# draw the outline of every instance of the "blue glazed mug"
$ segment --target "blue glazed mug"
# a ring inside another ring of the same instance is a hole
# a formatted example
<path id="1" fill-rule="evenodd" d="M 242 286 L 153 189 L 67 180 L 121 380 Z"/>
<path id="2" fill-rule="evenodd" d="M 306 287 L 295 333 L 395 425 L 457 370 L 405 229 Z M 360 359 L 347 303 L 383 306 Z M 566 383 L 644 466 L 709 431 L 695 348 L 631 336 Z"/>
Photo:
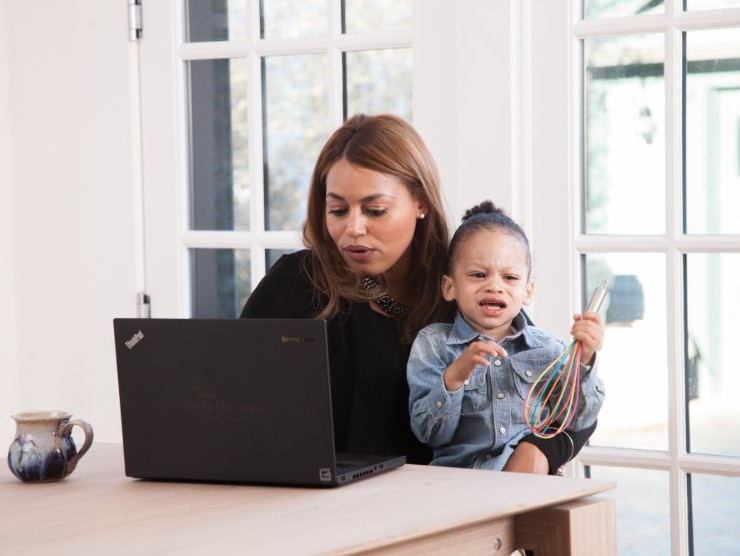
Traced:
<path id="1" fill-rule="evenodd" d="M 44 482 L 60 480 L 71 474 L 80 459 L 92 445 L 93 431 L 89 423 L 83 420 L 71 420 L 71 415 L 63 411 L 30 411 L 12 415 L 17 427 L 16 436 L 10 446 L 8 454 L 8 465 L 15 476 L 25 482 Z M 79 426 L 84 432 L 84 441 L 79 452 L 71 435 L 73 426 Z"/>

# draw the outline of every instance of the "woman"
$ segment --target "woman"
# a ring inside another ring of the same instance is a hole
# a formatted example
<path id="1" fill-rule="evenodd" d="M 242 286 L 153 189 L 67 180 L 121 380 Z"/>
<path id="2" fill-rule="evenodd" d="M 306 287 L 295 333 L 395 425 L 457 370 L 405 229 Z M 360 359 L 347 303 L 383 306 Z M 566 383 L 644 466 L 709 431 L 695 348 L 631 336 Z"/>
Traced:
<path id="1" fill-rule="evenodd" d="M 308 249 L 281 257 L 251 294 L 241 314 L 241 318 L 316 318 L 327 319 L 336 451 L 340 452 L 405 454 L 410 463 L 428 463 L 432 453 L 413 436 L 409 424 L 406 367 L 410 346 L 417 332 L 428 323 L 452 319 L 452 307 L 441 297 L 440 280 L 444 271 L 448 234 L 436 165 L 418 133 L 406 121 L 391 115 L 355 116 L 346 121 L 329 139 L 319 155 L 311 180 L 302 240 Z M 552 472 L 578 451 L 557 436 L 547 442 L 534 438 L 532 444 L 514 452 L 510 469 L 523 471 L 547 466 Z M 586 442 L 591 430 L 582 438 L 576 438 L 576 449 Z"/>

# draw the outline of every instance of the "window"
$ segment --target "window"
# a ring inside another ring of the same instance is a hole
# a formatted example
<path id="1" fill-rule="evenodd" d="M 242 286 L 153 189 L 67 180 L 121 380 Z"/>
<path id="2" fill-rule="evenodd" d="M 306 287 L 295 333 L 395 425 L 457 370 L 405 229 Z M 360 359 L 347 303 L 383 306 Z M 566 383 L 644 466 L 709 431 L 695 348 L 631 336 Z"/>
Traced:
<path id="1" fill-rule="evenodd" d="M 347 116 L 357 112 L 393 112 L 411 120 L 411 2 L 268 0 L 257 2 L 225 1 L 184 3 L 183 42 L 178 50 L 183 68 L 183 89 L 187 99 L 189 162 L 189 219 L 183 241 L 189 252 L 191 311 L 193 317 L 235 317 L 260 276 L 281 254 L 301 247 L 297 234 L 305 213 L 306 193 L 315 159 L 328 134 Z"/>
<path id="2" fill-rule="evenodd" d="M 731 339 L 740 327 L 740 304 L 731 290 L 732 277 L 740 270 L 740 227 L 732 211 L 740 202 L 740 15 L 738 2 L 688 2 L 685 10 L 670 2 L 584 0 L 584 17 L 572 26 L 580 61 L 582 86 L 578 101 L 582 124 L 580 207 L 575 245 L 586 292 L 606 278 L 611 285 L 601 313 L 606 325 L 605 347 L 600 355 L 600 373 L 607 386 L 607 396 L 596 433 L 581 458 L 590 476 L 616 480 L 619 554 L 701 554 L 733 552 L 740 542 L 740 533 L 728 518 L 727 504 L 740 496 L 740 434 L 734 424 L 740 413 L 733 394 L 740 385 L 733 366 Z"/>
<path id="3" fill-rule="evenodd" d="M 222 0 L 205 2 L 181 0 L 172 7 L 151 4 L 146 7 L 147 26 L 153 30 L 173 29 L 170 37 L 149 36 L 141 44 L 143 68 L 152 67 L 151 81 L 142 76 L 142 89 L 153 88 L 152 81 L 173 87 L 169 99 L 163 94 L 155 116 L 148 120 L 144 106 L 144 120 L 159 123 L 158 129 L 145 130 L 144 137 L 154 143 L 163 129 L 171 130 L 168 139 L 176 146 L 171 155 L 178 160 L 178 171 L 164 178 L 175 182 L 161 200 L 149 184 L 144 204 L 151 208 L 148 219 L 170 218 L 169 228 L 160 221 L 148 227 L 168 230 L 166 252 L 177 252 L 177 265 L 155 259 L 156 246 L 147 246 L 147 274 L 181 284 L 178 304 L 186 315 L 203 318 L 235 318 L 253 287 L 281 254 L 301 248 L 299 233 L 305 212 L 306 194 L 314 162 L 329 133 L 352 113 L 391 112 L 412 120 L 411 95 L 411 0 L 261 0 Z M 172 109 L 172 98 L 179 99 L 170 128 L 161 112 Z M 157 303 L 172 294 L 163 291 L 152 295 L 152 314 L 157 315 Z M 155 101 L 158 91 L 143 92 L 144 103 Z M 165 205 L 174 195 L 179 199 L 176 212 Z M 170 83 L 158 74 L 170 70 Z M 164 64 L 154 68 L 157 55 Z"/>

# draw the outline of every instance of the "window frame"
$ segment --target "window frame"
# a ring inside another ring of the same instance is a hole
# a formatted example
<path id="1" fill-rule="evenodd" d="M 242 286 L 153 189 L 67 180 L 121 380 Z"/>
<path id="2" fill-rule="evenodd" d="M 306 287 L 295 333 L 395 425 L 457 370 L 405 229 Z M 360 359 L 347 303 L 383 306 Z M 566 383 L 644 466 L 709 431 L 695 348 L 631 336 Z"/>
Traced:
<path id="1" fill-rule="evenodd" d="M 583 122 L 580 116 L 574 118 L 572 131 L 574 200 L 572 225 L 573 251 L 577 254 L 573 272 L 577 277 L 582 271 L 579 261 L 584 255 L 621 252 L 632 253 L 657 253 L 665 256 L 666 272 L 665 298 L 666 302 L 668 381 L 668 447 L 666 451 L 586 446 L 578 460 L 585 466 L 611 466 L 668 472 L 670 510 L 671 554 L 690 554 L 691 510 L 687 477 L 693 473 L 733 476 L 740 476 L 740 458 L 687 452 L 687 423 L 685 381 L 685 336 L 687 327 L 684 300 L 684 258 L 691 253 L 740 253 L 740 235 L 690 234 L 684 232 L 683 178 L 683 34 L 692 30 L 740 26 L 740 9 L 684 12 L 680 1 L 666 0 L 664 14 L 585 20 L 579 19 L 579 1 L 570 4 L 571 75 L 572 89 L 571 108 L 574 114 L 581 115 L 583 100 L 581 42 L 587 38 L 652 32 L 663 33 L 665 37 L 665 71 L 664 75 L 666 120 L 665 165 L 665 234 L 651 235 L 586 235 L 581 229 L 583 174 Z"/>

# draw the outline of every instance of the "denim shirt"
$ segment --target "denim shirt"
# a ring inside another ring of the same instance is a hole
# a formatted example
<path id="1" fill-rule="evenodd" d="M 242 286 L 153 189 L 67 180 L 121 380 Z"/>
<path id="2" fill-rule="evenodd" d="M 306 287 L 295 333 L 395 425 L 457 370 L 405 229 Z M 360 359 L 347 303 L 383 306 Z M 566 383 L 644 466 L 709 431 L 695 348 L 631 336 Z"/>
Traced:
<path id="1" fill-rule="evenodd" d="M 501 470 L 521 438 L 531 433 L 524 420 L 523 407 L 530 388 L 547 366 L 563 352 L 567 344 L 551 334 L 527 323 L 525 316 L 520 312 L 511 324 L 516 333 L 497 342 L 508 352 L 508 358 L 486 356 L 491 363 L 487 366 L 478 365 L 468 381 L 458 390 L 449 393 L 444 386 L 443 373 L 474 340 L 492 338 L 479 334 L 458 313 L 454 324 L 438 323 L 430 325 L 421 330 L 413 344 L 407 367 L 407 377 L 410 389 L 409 408 L 413 433 L 423 442 L 434 448 L 433 465 L 494 469 Z M 581 387 L 576 414 L 566 430 L 580 430 L 593 424 L 603 403 L 604 388 L 595 364 L 591 367 L 581 365 Z M 546 418 L 548 409 L 544 409 L 542 417 Z"/>

